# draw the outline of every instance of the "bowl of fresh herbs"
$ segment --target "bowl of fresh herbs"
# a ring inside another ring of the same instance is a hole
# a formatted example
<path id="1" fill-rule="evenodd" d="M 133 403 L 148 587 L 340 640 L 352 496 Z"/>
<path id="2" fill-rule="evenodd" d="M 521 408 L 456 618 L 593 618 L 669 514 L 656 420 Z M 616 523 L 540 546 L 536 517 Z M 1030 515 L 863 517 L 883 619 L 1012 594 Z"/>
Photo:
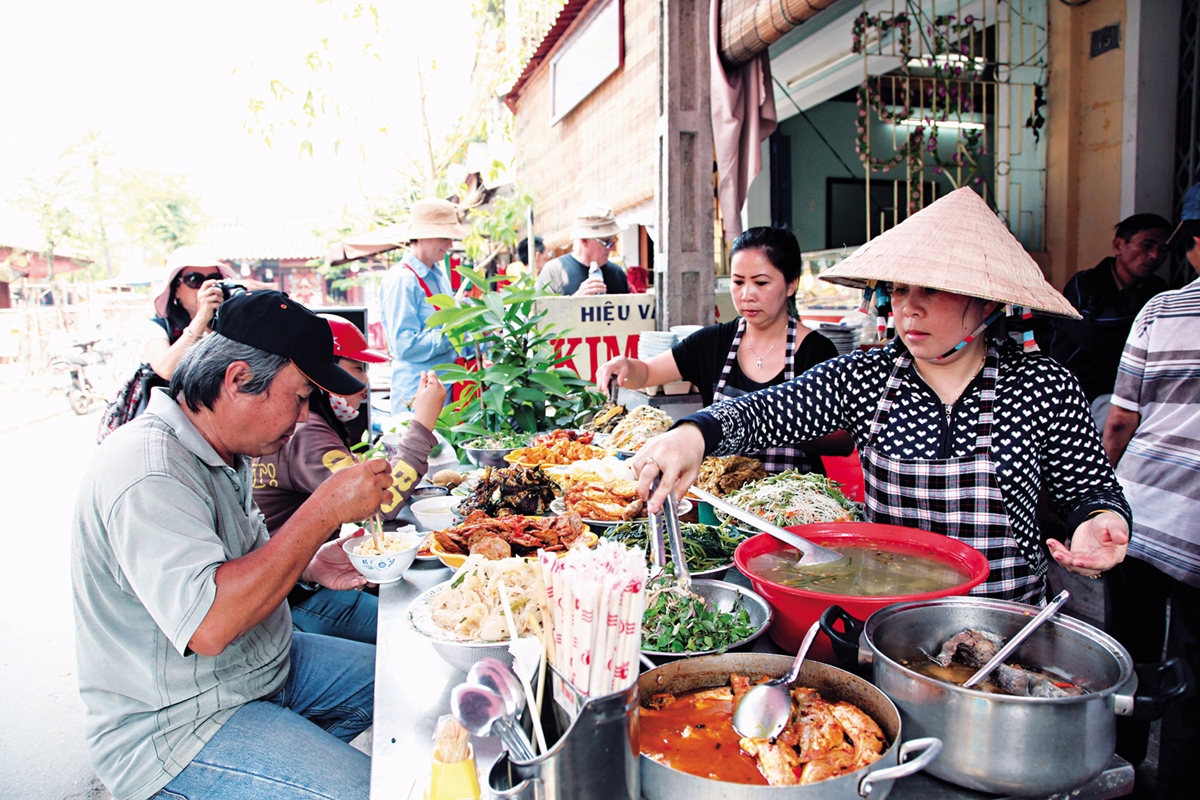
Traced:
<path id="1" fill-rule="evenodd" d="M 530 435 L 522 433 L 510 433 L 477 438 L 466 442 L 462 447 L 468 458 L 478 466 L 506 467 L 510 465 L 503 458 L 514 450 L 529 445 Z"/>
<path id="2" fill-rule="evenodd" d="M 727 582 L 703 579 L 693 581 L 689 591 L 683 591 L 668 571 L 651 579 L 647 589 L 646 609 L 643 618 L 642 653 L 653 659 L 697 656 L 747 649 L 772 623 L 772 610 L 768 603 L 753 591 Z"/>

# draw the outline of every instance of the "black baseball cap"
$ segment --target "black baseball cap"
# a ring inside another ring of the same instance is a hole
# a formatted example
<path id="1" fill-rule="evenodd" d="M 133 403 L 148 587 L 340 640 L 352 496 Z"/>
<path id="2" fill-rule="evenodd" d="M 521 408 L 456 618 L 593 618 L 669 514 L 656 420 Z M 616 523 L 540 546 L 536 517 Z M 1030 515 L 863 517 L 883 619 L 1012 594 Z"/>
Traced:
<path id="1" fill-rule="evenodd" d="M 214 332 L 246 345 L 287 358 L 316 386 L 332 394 L 347 396 L 355 394 L 365 388 L 364 384 L 338 365 L 330 325 L 307 308 L 292 300 L 284 292 L 269 290 L 237 293 L 219 305 L 213 324 Z"/>

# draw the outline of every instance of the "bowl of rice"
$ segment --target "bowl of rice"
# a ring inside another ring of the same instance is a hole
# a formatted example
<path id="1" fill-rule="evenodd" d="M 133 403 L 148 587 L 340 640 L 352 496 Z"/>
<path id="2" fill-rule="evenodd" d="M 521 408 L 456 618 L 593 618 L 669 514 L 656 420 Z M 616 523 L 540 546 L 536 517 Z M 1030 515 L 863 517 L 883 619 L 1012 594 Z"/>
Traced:
<path id="1" fill-rule="evenodd" d="M 422 538 L 411 525 L 397 531 L 380 533 L 377 547 L 374 539 L 367 531 L 360 529 L 359 533 L 344 540 L 342 546 L 352 564 L 359 573 L 375 584 L 390 584 L 401 580 L 404 573 L 414 562 Z"/>

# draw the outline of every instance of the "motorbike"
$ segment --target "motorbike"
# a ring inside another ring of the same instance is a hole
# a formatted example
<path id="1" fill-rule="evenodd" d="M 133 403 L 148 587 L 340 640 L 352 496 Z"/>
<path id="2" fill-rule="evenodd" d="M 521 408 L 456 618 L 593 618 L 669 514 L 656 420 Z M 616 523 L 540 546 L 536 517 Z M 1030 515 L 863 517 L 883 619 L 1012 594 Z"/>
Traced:
<path id="1" fill-rule="evenodd" d="M 69 376 L 69 383 L 66 388 L 68 403 L 76 415 L 85 415 L 94 403 L 104 403 L 108 400 L 93 384 L 87 373 L 87 367 L 105 362 L 104 353 L 96 347 L 99 340 L 91 340 L 72 344 L 80 352 L 54 358 L 50 364 L 50 371 L 56 375 Z"/>

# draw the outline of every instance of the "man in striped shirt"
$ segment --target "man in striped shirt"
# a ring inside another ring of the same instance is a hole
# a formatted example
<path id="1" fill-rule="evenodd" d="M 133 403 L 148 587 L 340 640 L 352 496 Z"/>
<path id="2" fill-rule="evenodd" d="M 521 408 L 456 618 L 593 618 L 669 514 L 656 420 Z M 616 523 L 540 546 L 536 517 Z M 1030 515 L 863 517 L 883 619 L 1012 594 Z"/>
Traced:
<path id="1" fill-rule="evenodd" d="M 1155 296 L 1138 314 L 1123 352 L 1104 435 L 1104 445 L 1133 512 L 1134 522 L 1126 560 L 1111 576 L 1111 633 L 1129 649 L 1135 663 L 1161 660 L 1165 634 L 1168 656 L 1182 656 L 1196 673 L 1200 668 L 1200 475 L 1200 279 L 1181 289 Z M 1190 761 L 1200 749 L 1200 695 L 1173 704 L 1164 715 L 1156 797 L 1184 796 L 1194 791 L 1194 784 L 1186 778 Z M 1200 187 L 1197 183 L 1185 196 L 1182 219 L 1169 241 L 1185 249 L 1188 260 L 1200 274 Z M 1117 752 L 1136 765 L 1145 757 L 1149 724 L 1123 720 L 1119 721 Z M 1169 599 L 1171 611 L 1168 633 L 1166 605 Z"/>

